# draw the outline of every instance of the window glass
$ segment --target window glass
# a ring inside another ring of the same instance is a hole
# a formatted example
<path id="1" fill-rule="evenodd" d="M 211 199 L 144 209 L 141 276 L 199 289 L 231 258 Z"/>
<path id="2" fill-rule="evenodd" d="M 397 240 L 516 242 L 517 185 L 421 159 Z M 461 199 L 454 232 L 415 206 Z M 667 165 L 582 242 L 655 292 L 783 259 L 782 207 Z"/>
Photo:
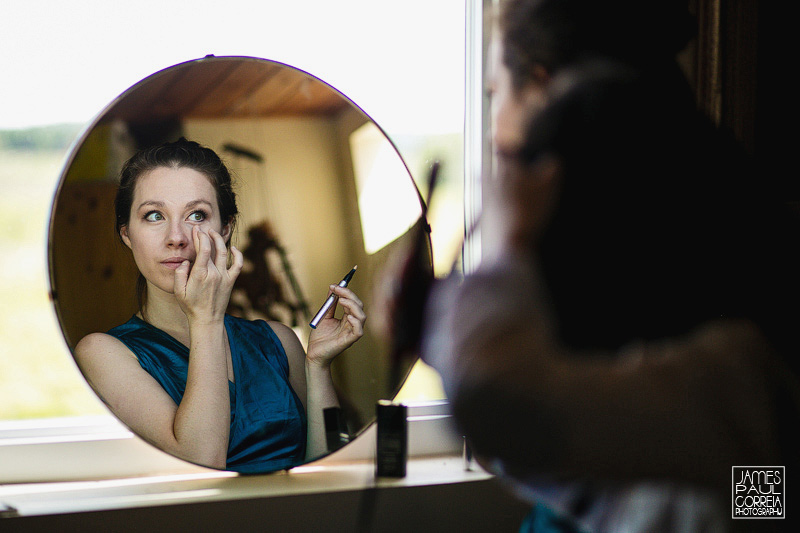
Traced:
<path id="1" fill-rule="evenodd" d="M 48 417 L 82 414 L 97 414 L 103 411 L 100 404 L 86 386 L 66 350 L 48 294 L 46 255 L 46 229 L 53 189 L 66 149 L 64 141 L 46 141 L 56 128 L 45 128 L 24 132 L 0 131 L 0 265 L 0 369 L 0 420 Z M 78 127 L 65 130 L 65 137 L 76 135 Z"/>
<path id="2" fill-rule="evenodd" d="M 338 88 L 371 115 L 394 141 L 417 182 L 423 182 L 433 159 L 443 162 L 441 188 L 431 203 L 430 218 L 437 274 L 446 273 L 457 258 L 463 231 L 464 28 L 465 0 L 410 0 L 399 4 L 361 0 L 255 3 L 248 0 L 230 0 L 222 6 L 214 0 L 196 0 L 191 10 L 156 0 L 142 0 L 133 6 L 98 0 L 55 3 L 43 0 L 13 0 L 5 4 L 0 29 L 5 49 L 24 51 L 0 55 L 0 70 L 6 73 L 0 105 L 0 348 L 0 421 L 100 414 L 107 412 L 86 385 L 69 354 L 48 296 L 46 239 L 50 205 L 69 146 L 100 111 L 119 94 L 144 77 L 171 65 L 210 54 L 264 57 L 302 68 Z M 439 398 L 443 396 L 435 373 L 419 364 L 400 396 L 405 399 Z"/>

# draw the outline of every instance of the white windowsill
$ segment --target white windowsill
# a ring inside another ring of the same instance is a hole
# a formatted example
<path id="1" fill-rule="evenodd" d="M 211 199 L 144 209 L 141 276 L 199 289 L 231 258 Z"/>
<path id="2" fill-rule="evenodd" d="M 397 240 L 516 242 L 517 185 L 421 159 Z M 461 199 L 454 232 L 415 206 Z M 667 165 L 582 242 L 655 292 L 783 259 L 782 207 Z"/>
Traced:
<path id="1" fill-rule="evenodd" d="M 143 442 L 112 418 L 82 419 L 41 428 L 27 422 L 0 427 L 0 499 L 0 503 L 12 507 L 19 516 L 30 516 L 155 506 L 190 502 L 215 501 L 358 490 L 373 487 L 401 487 L 444 484 L 488 479 L 492 477 L 477 467 L 466 472 L 461 455 L 462 439 L 454 432 L 446 401 L 409 406 L 409 452 L 408 475 L 401 479 L 375 479 L 374 473 L 375 425 L 371 426 L 346 447 L 321 460 L 284 472 L 263 475 L 245 476 L 203 468 L 174 458 Z"/>

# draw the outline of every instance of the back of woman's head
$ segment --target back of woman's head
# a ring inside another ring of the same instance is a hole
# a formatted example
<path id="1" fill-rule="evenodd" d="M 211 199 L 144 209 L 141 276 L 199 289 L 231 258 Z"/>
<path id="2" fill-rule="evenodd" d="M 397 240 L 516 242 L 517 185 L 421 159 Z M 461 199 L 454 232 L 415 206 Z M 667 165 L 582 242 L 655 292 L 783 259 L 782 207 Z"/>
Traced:
<path id="1" fill-rule="evenodd" d="M 676 54 L 684 48 L 695 32 L 695 23 L 688 10 L 686 1 L 663 0 L 505 0 L 501 4 L 499 23 L 504 45 L 504 62 L 511 72 L 514 83 L 519 87 L 530 79 L 535 65 L 540 65 L 552 74 L 563 67 L 589 56 L 604 56 L 642 66 L 661 63 L 665 60 L 673 60 Z"/>
<path id="2" fill-rule="evenodd" d="M 599 69 L 576 77 L 532 120 L 521 158 L 529 162 L 544 153 L 557 155 L 563 166 L 558 202 L 548 225 L 537 244 L 543 275 L 551 296 L 563 340 L 576 347 L 614 349 L 634 339 L 654 339 L 686 332 L 704 321 L 725 317 L 747 317 L 769 329 L 784 319 L 776 315 L 781 298 L 798 296 L 797 283 L 779 258 L 792 244 L 781 240 L 782 222 L 766 197 L 758 193 L 758 177 L 752 174 L 743 153 L 692 107 L 670 105 L 653 96 L 660 90 L 646 77 L 619 71 Z M 782 335 L 775 329 L 773 339 Z"/>
<path id="3" fill-rule="evenodd" d="M 174 142 L 169 142 L 139 151 L 124 164 L 120 174 L 120 181 L 115 201 L 116 230 L 118 235 L 121 228 L 129 223 L 132 204 L 136 186 L 140 177 L 157 168 L 189 168 L 199 172 L 207 177 L 215 189 L 221 219 L 224 224 L 229 223 L 233 224 L 238 213 L 235 194 L 233 189 L 231 176 L 226 166 L 214 151 L 182 137 Z"/>

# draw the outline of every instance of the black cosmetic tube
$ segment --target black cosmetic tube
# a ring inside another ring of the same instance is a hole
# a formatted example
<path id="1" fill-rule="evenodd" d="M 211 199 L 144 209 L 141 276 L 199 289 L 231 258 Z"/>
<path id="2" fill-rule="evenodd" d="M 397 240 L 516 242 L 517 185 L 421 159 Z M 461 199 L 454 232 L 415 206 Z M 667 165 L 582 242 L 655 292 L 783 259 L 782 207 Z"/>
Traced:
<path id="1" fill-rule="evenodd" d="M 386 400 L 380 400 L 377 405 L 377 440 L 376 463 L 376 477 L 394 477 L 398 478 L 405 477 L 406 471 L 408 441 L 407 418 L 407 409 L 405 405 L 393 403 Z"/>

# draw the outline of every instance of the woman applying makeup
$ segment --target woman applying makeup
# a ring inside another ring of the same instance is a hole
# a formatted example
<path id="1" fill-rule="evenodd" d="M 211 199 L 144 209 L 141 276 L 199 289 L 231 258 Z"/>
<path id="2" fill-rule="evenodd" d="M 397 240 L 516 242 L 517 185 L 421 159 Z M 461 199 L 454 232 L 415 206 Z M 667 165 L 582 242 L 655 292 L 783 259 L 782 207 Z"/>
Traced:
<path id="1" fill-rule="evenodd" d="M 132 253 L 140 274 L 138 284 L 139 312 L 127 322 L 105 333 L 88 334 L 75 348 L 75 357 L 87 380 L 116 416 L 143 438 L 170 453 L 200 465 L 246 472 L 261 472 L 288 468 L 325 453 L 323 409 L 339 405 L 330 375 L 330 362 L 362 335 L 365 316 L 362 303 L 350 289 L 330 286 L 344 312 L 341 319 L 334 319 L 335 305 L 310 336 L 307 355 L 293 331 L 280 323 L 242 320 L 225 314 L 233 285 L 243 266 L 242 252 L 229 244 L 238 211 L 229 172 L 214 151 L 183 139 L 136 153 L 123 167 L 115 204 L 117 233 Z"/>

